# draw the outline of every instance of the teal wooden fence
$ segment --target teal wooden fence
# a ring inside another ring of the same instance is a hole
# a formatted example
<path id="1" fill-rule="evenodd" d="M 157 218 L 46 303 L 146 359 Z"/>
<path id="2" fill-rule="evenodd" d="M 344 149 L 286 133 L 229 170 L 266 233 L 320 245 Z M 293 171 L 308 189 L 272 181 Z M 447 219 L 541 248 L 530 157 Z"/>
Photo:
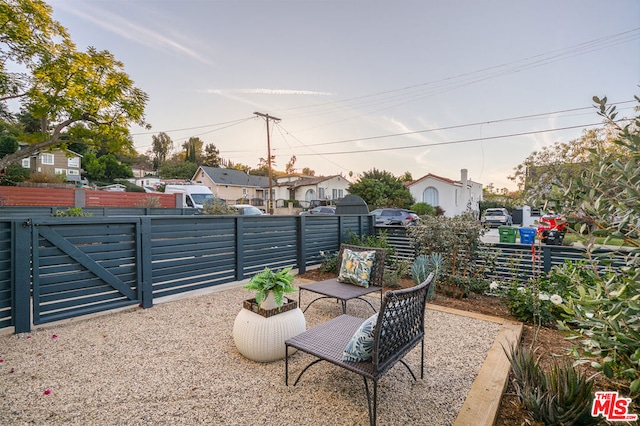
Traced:
<path id="1" fill-rule="evenodd" d="M 31 326 L 132 305 L 150 308 L 156 298 L 246 279 L 266 267 L 277 269 L 291 266 L 304 273 L 309 266 L 320 264 L 320 251 L 336 251 L 351 231 L 359 235 L 371 235 L 374 231 L 373 217 L 368 215 L 304 216 L 134 216 L 118 215 L 56 218 L 36 215 L 32 217 L 0 217 L 0 329 L 13 326 L 16 333 L 29 331 Z"/>

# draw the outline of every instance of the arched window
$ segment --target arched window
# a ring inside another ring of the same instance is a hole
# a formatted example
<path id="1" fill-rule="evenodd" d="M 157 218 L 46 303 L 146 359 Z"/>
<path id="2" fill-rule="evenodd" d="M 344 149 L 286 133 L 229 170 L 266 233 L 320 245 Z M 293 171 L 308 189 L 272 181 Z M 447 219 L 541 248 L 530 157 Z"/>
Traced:
<path id="1" fill-rule="evenodd" d="M 423 191 L 422 200 L 423 202 L 432 206 L 435 207 L 439 206 L 439 196 L 438 191 L 436 188 L 432 187 L 428 187 Z"/>
<path id="2" fill-rule="evenodd" d="M 315 190 L 311 189 L 308 189 L 305 194 L 305 201 L 309 202 L 314 199 L 315 199 Z"/>

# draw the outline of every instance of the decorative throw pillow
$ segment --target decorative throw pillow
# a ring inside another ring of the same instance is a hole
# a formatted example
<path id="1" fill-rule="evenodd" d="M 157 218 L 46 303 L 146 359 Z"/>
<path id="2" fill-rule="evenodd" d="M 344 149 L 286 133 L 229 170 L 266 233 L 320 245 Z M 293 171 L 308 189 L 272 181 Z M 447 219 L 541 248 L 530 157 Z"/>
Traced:
<path id="1" fill-rule="evenodd" d="M 343 352 L 343 360 L 351 362 L 362 362 L 371 360 L 372 356 L 374 337 L 378 314 L 376 313 L 364 321 L 357 331 L 354 334 L 346 346 Z"/>
<path id="2" fill-rule="evenodd" d="M 369 287 L 370 276 L 375 257 L 375 251 L 354 251 L 346 248 L 343 252 L 343 256 L 338 278 L 336 279 L 340 282 L 358 285 L 366 288 Z"/>

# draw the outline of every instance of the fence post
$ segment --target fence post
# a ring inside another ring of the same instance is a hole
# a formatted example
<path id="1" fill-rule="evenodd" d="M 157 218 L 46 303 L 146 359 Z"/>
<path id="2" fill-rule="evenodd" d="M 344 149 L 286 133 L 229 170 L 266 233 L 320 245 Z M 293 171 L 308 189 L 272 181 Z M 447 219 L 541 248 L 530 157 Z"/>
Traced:
<path id="1" fill-rule="evenodd" d="M 137 238 L 139 244 L 138 255 L 140 256 L 139 269 L 140 285 L 142 296 L 141 308 L 151 308 L 153 304 L 152 266 L 151 235 L 151 217 L 142 217 L 140 219 Z"/>
<path id="2" fill-rule="evenodd" d="M 236 271 L 236 280 L 240 281 L 244 279 L 244 235 L 243 237 L 244 229 L 244 224 L 242 216 L 236 216 L 234 217 L 236 225 L 235 227 L 236 247 L 236 262 L 235 267 Z"/>
<path id="3" fill-rule="evenodd" d="M 542 247 L 543 251 L 543 271 L 546 275 L 550 272 L 552 264 L 551 261 L 551 247 L 545 245 Z"/>
<path id="4" fill-rule="evenodd" d="M 74 189 L 74 207 L 79 207 L 83 208 L 86 207 L 86 191 L 82 189 Z"/>
<path id="5" fill-rule="evenodd" d="M 12 238 L 12 255 L 11 259 L 12 267 L 12 284 L 14 297 L 13 310 L 12 316 L 14 321 L 15 334 L 30 332 L 31 320 L 30 304 L 31 282 L 30 275 L 31 247 L 30 249 L 32 225 L 31 219 L 25 220 L 13 220 L 11 225 L 13 237 Z"/>
<path id="6" fill-rule="evenodd" d="M 299 273 L 301 274 L 306 272 L 306 256 L 307 258 L 306 249 L 305 227 L 306 215 L 300 215 L 296 217 L 297 223 L 297 245 L 298 249 L 297 258 L 297 268 Z"/>

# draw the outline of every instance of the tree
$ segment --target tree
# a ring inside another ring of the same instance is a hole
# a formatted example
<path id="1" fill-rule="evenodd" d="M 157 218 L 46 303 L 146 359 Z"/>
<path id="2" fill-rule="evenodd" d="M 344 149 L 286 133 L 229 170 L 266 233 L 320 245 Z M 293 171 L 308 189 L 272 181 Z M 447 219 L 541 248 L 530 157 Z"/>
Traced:
<path id="1" fill-rule="evenodd" d="M 295 172 L 295 164 L 297 160 L 296 156 L 294 154 L 286 165 L 285 168 L 285 173 L 288 175 L 294 174 Z"/>
<path id="2" fill-rule="evenodd" d="M 197 164 L 187 161 L 183 162 L 171 161 L 166 161 L 158 170 L 158 175 L 163 178 L 168 179 L 183 179 L 188 180 L 192 178 L 195 174 L 198 168 Z"/>
<path id="3" fill-rule="evenodd" d="M 243 172 L 248 173 L 252 170 L 250 166 L 240 163 L 234 163 L 230 160 L 221 160 L 221 165 L 229 169 L 245 171 Z"/>
<path id="4" fill-rule="evenodd" d="M 568 327 L 576 342 L 581 342 L 584 357 L 597 358 L 598 362 L 593 364 L 609 378 L 616 377 L 628 382 L 631 398 L 640 394 L 640 328 L 638 321 L 640 290 L 640 181 L 640 114 L 630 120 L 618 120 L 616 106 L 609 106 L 606 98 L 593 97 L 599 112 L 612 136 L 611 140 L 616 149 L 598 146 L 591 150 L 579 175 L 562 179 L 558 184 L 563 191 L 562 204 L 563 212 L 574 215 L 584 221 L 580 231 L 588 233 L 585 241 L 588 279 L 577 280 L 575 293 L 569 299 L 565 307 Z M 619 250 L 624 259 L 624 265 L 619 266 L 606 259 L 602 260 L 595 243 L 597 236 L 605 237 L 604 244 L 612 244 L 611 238 L 621 238 L 629 247 Z M 598 267 L 601 262 L 607 266 L 605 271 Z M 640 104 L 640 98 L 636 96 L 636 101 Z"/>
<path id="5" fill-rule="evenodd" d="M 185 161 L 198 164 L 199 160 L 202 156 L 202 148 L 204 143 L 200 138 L 196 137 L 190 137 L 188 141 L 183 144 L 183 148 L 185 149 Z"/>
<path id="6" fill-rule="evenodd" d="M 17 151 L 19 147 L 18 141 L 15 136 L 8 134 L 2 134 L 0 137 L 0 157 L 13 153 Z"/>
<path id="7" fill-rule="evenodd" d="M 614 136 L 610 142 L 617 148 L 615 149 L 605 145 L 597 146 L 591 150 L 579 175 L 562 179 L 557 183 L 563 192 L 562 197 L 563 212 L 582 218 L 583 222 L 591 224 L 586 230 L 593 230 L 596 234 L 613 236 L 625 239 L 628 245 L 640 247 L 638 236 L 640 229 L 640 115 L 631 120 L 622 128 L 616 120 L 617 114 L 615 106 L 608 106 L 606 97 L 602 99 L 594 97 L 601 115 Z M 594 242 L 590 241 L 588 247 Z M 636 97 L 639 103 L 640 98 Z"/>
<path id="8" fill-rule="evenodd" d="M 222 160 L 219 151 L 214 144 L 207 144 L 204 149 L 204 154 L 202 158 L 202 165 L 210 167 L 220 167 Z"/>
<path id="9" fill-rule="evenodd" d="M 408 171 L 407 171 L 398 179 L 403 182 L 411 182 L 413 181 L 412 174 Z"/>
<path id="10" fill-rule="evenodd" d="M 136 87 L 124 70 L 124 65 L 109 52 L 89 47 L 86 52 L 78 51 L 62 26 L 51 18 L 52 8 L 40 0 L 11 0 L 0 3 L 0 39 L 2 43 L 0 73 L 0 102 L 17 98 L 23 109 L 42 122 L 40 137 L 27 147 L 0 159 L 0 170 L 14 162 L 46 148 L 60 144 L 62 135 L 66 133 L 69 141 L 73 139 L 75 131 L 89 131 L 94 135 L 118 142 L 119 146 L 125 146 L 132 141 L 128 138 L 130 125 L 134 123 L 145 126 L 144 111 L 148 98 L 147 93 Z M 26 69 L 25 73 L 17 74 L 8 71 L 8 63 Z"/>
<path id="11" fill-rule="evenodd" d="M 304 167 L 302 170 L 302 174 L 308 176 L 315 176 L 315 174 L 316 172 L 308 167 Z"/>
<path id="12" fill-rule="evenodd" d="M 524 201 L 530 205 L 539 206 L 551 200 L 557 200 L 562 196 L 557 184 L 561 180 L 570 179 L 580 175 L 588 164 L 588 159 L 592 150 L 599 149 L 613 153 L 620 150 L 611 141 L 609 133 L 603 129 L 584 130 L 583 135 L 579 138 L 565 143 L 561 143 L 546 147 L 539 151 L 534 151 L 519 165 L 514 170 L 514 174 L 508 178 L 517 183 Z"/>
<path id="13" fill-rule="evenodd" d="M 112 182 L 117 179 L 134 177 L 130 166 L 120 163 L 113 154 L 109 154 L 98 157 L 93 153 L 89 152 L 84 155 L 82 159 L 82 164 L 86 173 L 86 177 L 90 180 Z"/>
<path id="14" fill-rule="evenodd" d="M 51 7 L 42 1 L 34 0 L 4 0 L 0 5 L 0 101 L 23 97 L 32 81 L 29 71 L 38 67 L 40 62 L 46 58 L 55 55 L 61 50 L 67 47 L 71 47 L 72 43 L 64 27 L 56 21 L 51 18 L 52 11 Z M 16 64 L 26 68 L 27 72 L 9 72 L 10 64 Z"/>
<path id="15" fill-rule="evenodd" d="M 265 158 L 260 156 L 258 165 L 255 169 L 251 169 L 251 174 L 259 176 L 269 176 L 269 161 Z M 271 163 L 271 167 L 272 173 L 276 165 L 275 158 L 276 156 L 272 155 L 270 165 Z"/>
<path id="16" fill-rule="evenodd" d="M 166 160 L 168 155 L 173 148 L 173 142 L 169 136 L 165 132 L 161 132 L 157 135 L 152 135 L 152 152 L 154 156 L 153 165 L 155 169 L 159 169 Z"/>
<path id="17" fill-rule="evenodd" d="M 349 186 L 348 192 L 359 196 L 370 206 L 377 208 L 382 207 L 388 207 L 409 208 L 414 202 L 409 190 L 400 179 L 385 171 L 380 171 L 376 169 L 372 169 L 371 171 L 365 172 L 359 180 Z"/>

